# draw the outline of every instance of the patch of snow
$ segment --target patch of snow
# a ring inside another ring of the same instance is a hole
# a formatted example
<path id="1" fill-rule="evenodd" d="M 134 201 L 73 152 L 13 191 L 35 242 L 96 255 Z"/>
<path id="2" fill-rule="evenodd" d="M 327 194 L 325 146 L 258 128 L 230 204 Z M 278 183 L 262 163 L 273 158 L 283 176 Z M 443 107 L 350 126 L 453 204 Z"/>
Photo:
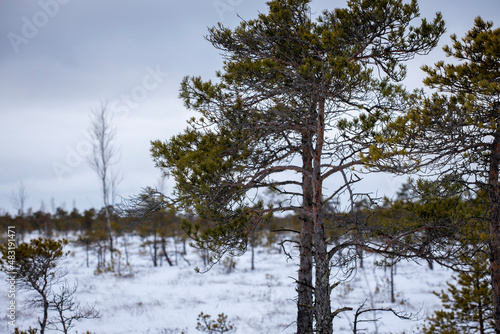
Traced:
<path id="1" fill-rule="evenodd" d="M 178 266 L 169 267 L 165 260 L 162 266 L 154 267 L 148 253 L 140 248 L 140 238 L 130 238 L 128 247 L 131 274 L 121 278 L 110 272 L 95 276 L 96 256 L 92 254 L 89 268 L 86 267 L 85 252 L 83 248 L 71 244 L 66 247 L 72 251 L 63 264 L 69 271 L 67 277 L 70 283 L 78 281 L 76 299 L 83 304 L 94 304 L 103 316 L 99 319 L 85 320 L 78 323 L 71 332 L 105 334 L 136 334 L 199 333 L 196 329 L 197 316 L 202 312 L 217 320 L 217 314 L 224 313 L 240 334 L 250 333 L 273 333 L 292 334 L 295 330 L 296 306 L 294 301 L 296 297 L 294 278 L 297 274 L 298 258 L 292 249 L 293 260 L 288 260 L 274 248 L 256 248 L 256 269 L 252 271 L 250 252 L 233 260 L 237 263 L 231 274 L 220 263 L 204 274 L 195 272 L 194 267 L 198 266 L 203 269 L 202 259 L 197 251 L 189 248 L 186 257 L 191 265 L 179 258 Z M 364 268 L 357 268 L 354 276 L 344 281 L 332 291 L 332 310 L 346 306 L 352 307 L 353 311 L 341 313 L 334 321 L 334 333 L 352 333 L 352 323 L 356 309 L 363 304 L 368 308 L 392 308 L 405 314 L 413 314 L 415 320 L 400 320 L 391 313 L 379 311 L 363 313 L 363 320 L 379 319 L 377 322 L 363 322 L 360 328 L 366 328 L 366 333 L 414 333 L 428 314 L 441 307 L 439 299 L 431 292 L 443 290 L 452 273 L 448 269 L 435 265 L 433 270 L 429 269 L 426 262 L 421 265 L 414 262 L 401 262 L 397 264 L 395 278 L 395 303 L 390 303 L 390 269 L 373 265 L 381 257 L 371 256 L 364 260 Z M 0 301 L 1 313 L 0 333 L 12 333 L 13 329 L 8 323 L 6 307 L 8 303 L 6 275 L 0 273 Z M 21 329 L 36 327 L 40 310 L 31 311 L 17 307 L 16 325 Z M 17 303 L 19 307 L 29 295 L 26 291 L 18 291 Z M 122 255 L 121 269 L 124 273 L 126 268 Z"/>

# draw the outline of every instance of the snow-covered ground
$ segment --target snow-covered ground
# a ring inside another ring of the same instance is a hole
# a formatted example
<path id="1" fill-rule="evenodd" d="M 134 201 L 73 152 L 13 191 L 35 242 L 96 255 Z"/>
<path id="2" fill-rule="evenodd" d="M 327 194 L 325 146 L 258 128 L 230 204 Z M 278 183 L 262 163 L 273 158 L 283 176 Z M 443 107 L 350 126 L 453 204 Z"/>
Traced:
<path id="1" fill-rule="evenodd" d="M 233 260 L 237 263 L 232 273 L 227 273 L 226 267 L 220 263 L 204 274 L 198 273 L 193 269 L 197 266 L 203 269 L 202 257 L 195 249 L 189 249 L 186 258 L 191 264 L 179 257 L 177 266 L 170 267 L 164 260 L 162 267 L 153 267 L 147 250 L 138 246 L 140 241 L 137 237 L 129 248 L 132 274 L 119 277 L 110 272 L 94 276 L 96 256 L 92 253 L 90 267 L 86 267 L 84 249 L 70 244 L 66 247 L 72 251 L 63 265 L 69 270 L 68 282 L 78 281 L 77 297 L 80 302 L 94 304 L 103 316 L 99 319 L 85 320 L 79 323 L 72 332 L 84 333 L 88 331 L 98 334 L 132 334 L 201 333 L 196 329 L 197 317 L 201 312 L 212 315 L 212 319 L 216 320 L 218 313 L 224 313 L 240 334 L 250 333 L 294 333 L 296 310 L 294 299 L 296 295 L 294 279 L 296 275 L 298 259 L 289 260 L 275 248 L 257 248 L 256 253 L 256 270 L 250 270 L 250 252 Z M 431 291 L 444 289 L 446 281 L 450 279 L 450 271 L 436 265 L 431 271 L 425 262 L 421 264 L 402 262 L 397 264 L 395 279 L 396 303 L 390 303 L 390 270 L 373 265 L 377 258 L 373 256 L 367 258 L 363 269 L 358 268 L 355 275 L 332 291 L 332 310 L 346 306 L 355 309 L 342 314 L 334 320 L 335 333 L 353 333 L 352 324 L 356 309 L 364 303 L 366 308 L 392 308 L 406 314 L 413 314 L 413 320 L 400 320 L 389 312 L 369 312 L 362 315 L 362 320 L 378 319 L 378 322 L 362 322 L 358 328 L 366 328 L 361 333 L 417 333 L 423 319 L 440 305 L 439 300 Z M 0 333 L 12 333 L 13 329 L 8 325 L 7 312 L 8 299 L 7 295 L 8 285 L 2 272 L 0 284 L 0 303 L 2 311 Z M 24 330 L 30 326 L 37 327 L 36 321 L 40 311 L 30 312 L 18 307 L 16 325 Z M 18 292 L 17 303 L 21 304 L 26 294 Z M 127 269 L 122 267 L 122 273 L 128 273 Z"/>

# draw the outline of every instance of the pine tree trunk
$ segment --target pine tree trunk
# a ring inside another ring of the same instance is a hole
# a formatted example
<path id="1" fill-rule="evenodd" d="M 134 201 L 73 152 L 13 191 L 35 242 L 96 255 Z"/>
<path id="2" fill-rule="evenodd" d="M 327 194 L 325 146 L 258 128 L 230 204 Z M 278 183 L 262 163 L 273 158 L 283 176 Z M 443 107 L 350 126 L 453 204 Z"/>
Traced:
<path id="1" fill-rule="evenodd" d="M 390 271 L 390 279 L 391 297 L 391 302 L 394 303 L 395 303 L 396 299 L 395 301 L 394 284 L 394 280 L 395 264 L 393 259 L 392 261 Z"/>
<path id="2" fill-rule="evenodd" d="M 330 275 L 329 258 L 327 250 L 327 245 L 325 241 L 325 233 L 323 223 L 322 221 L 315 223 L 314 247 L 315 247 L 314 255 L 316 267 L 315 291 L 314 289 L 315 303 L 316 333 L 325 334 L 332 334 L 333 332 L 332 317 L 330 297 Z"/>
<path id="3" fill-rule="evenodd" d="M 314 226 L 311 219 L 308 217 L 304 217 L 300 238 L 300 262 L 299 266 L 297 287 L 298 299 L 297 330 L 297 334 L 305 334 L 313 332 L 313 318 L 314 314 L 313 305 L 313 275 L 312 277 L 313 261 L 312 251 L 313 243 L 313 230 Z"/>
<path id="4" fill-rule="evenodd" d="M 323 334 L 333 334 L 333 328 L 330 295 L 330 260 L 328 252 L 324 225 L 322 195 L 323 191 L 322 186 L 321 161 L 324 142 L 324 99 L 318 105 L 316 144 L 313 160 L 313 212 L 314 234 L 314 257 L 316 268 L 316 274 L 314 294 L 315 302 L 316 333 Z"/>
<path id="5" fill-rule="evenodd" d="M 157 237 L 156 228 L 153 235 L 153 263 L 154 267 L 156 267 L 158 266 L 157 255 Z"/>
<path id="6" fill-rule="evenodd" d="M 302 218 L 303 222 L 300 237 L 300 261 L 298 275 L 297 289 L 298 297 L 297 330 L 297 334 L 313 333 L 313 318 L 314 314 L 313 303 L 313 278 L 312 274 L 313 268 L 313 257 L 312 252 L 313 242 L 314 224 L 312 220 L 313 195 L 312 174 L 312 135 L 306 133 L 302 135 L 302 144 L 303 148 L 302 155 L 304 172 L 302 177 L 303 203 L 303 208 L 305 212 Z"/>
<path id="7" fill-rule="evenodd" d="M 164 237 L 163 238 L 162 236 L 161 241 L 162 250 L 169 265 L 169 266 L 173 266 L 173 264 L 169 257 L 167 252 L 166 249 L 166 241 Z"/>
<path id="8" fill-rule="evenodd" d="M 251 270 L 255 270 L 255 245 L 254 247 L 255 241 L 254 236 L 252 236 L 251 247 Z"/>
<path id="9" fill-rule="evenodd" d="M 493 316 L 495 324 L 495 333 L 500 334 L 500 211 L 498 177 L 500 161 L 500 133 L 496 133 L 491 151 L 489 175 L 489 217 L 490 239 L 489 244 L 491 268 L 491 281 L 493 292 L 494 305 Z"/>
<path id="10" fill-rule="evenodd" d="M 356 248 L 357 255 L 359 258 L 359 268 L 363 269 L 364 267 L 364 259 L 363 250 L 360 248 Z"/>
<path id="11" fill-rule="evenodd" d="M 86 255 L 86 267 L 89 268 L 89 253 L 90 245 L 90 241 L 85 241 Z"/>
<path id="12" fill-rule="evenodd" d="M 177 267 L 178 265 L 178 253 L 179 253 L 177 249 L 177 244 L 175 236 L 173 238 L 174 248 L 175 264 Z"/>
<path id="13" fill-rule="evenodd" d="M 127 234 L 125 234 L 124 237 L 124 247 L 126 262 L 127 266 L 129 263 L 129 258 L 128 247 L 128 243 Z"/>
<path id="14" fill-rule="evenodd" d="M 478 316 L 479 330 L 479 334 L 486 334 L 485 329 L 485 321 L 484 317 L 483 312 L 484 307 L 482 301 L 482 297 L 478 297 L 478 304 L 477 308 Z M 477 292 L 481 289 L 481 282 L 479 278 L 475 272 L 473 277 L 474 281 L 474 287 Z"/>
<path id="15" fill-rule="evenodd" d="M 40 334 L 44 334 L 47 325 L 48 317 L 49 302 L 47 299 L 46 295 L 44 295 L 42 296 L 43 302 L 43 317 L 41 321 L 39 319 L 40 330 Z"/>

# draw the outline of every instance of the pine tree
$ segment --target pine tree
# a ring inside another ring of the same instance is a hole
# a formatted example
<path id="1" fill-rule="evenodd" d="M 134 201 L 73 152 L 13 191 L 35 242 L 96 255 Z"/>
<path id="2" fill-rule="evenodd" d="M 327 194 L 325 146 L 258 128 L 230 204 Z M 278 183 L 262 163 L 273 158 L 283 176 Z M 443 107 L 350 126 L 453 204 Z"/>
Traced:
<path id="1" fill-rule="evenodd" d="M 15 252 L 11 252 L 9 243 L 0 246 L 0 252 L 2 256 L 0 260 L 0 270 L 13 275 L 20 287 L 27 290 L 37 292 L 31 303 L 42 308 L 42 317 L 38 319 L 41 334 L 45 333 L 49 320 L 49 316 L 50 300 L 53 286 L 61 281 L 61 277 L 66 274 L 58 268 L 58 264 L 68 253 L 63 252 L 63 247 L 69 242 L 65 239 L 55 241 L 55 240 L 39 238 L 31 240 L 29 243 L 22 243 L 17 245 Z M 12 261 L 11 255 L 15 257 Z"/>
<path id="2" fill-rule="evenodd" d="M 487 257 L 483 252 L 474 257 L 476 261 L 471 266 L 470 271 L 464 271 L 453 277 L 453 283 L 447 282 L 448 287 L 447 291 L 435 292 L 433 293 L 440 298 L 444 308 L 445 309 L 436 311 L 433 316 L 428 318 L 426 324 L 423 328 L 424 334 L 446 334 L 477 333 L 481 334 L 494 333 L 493 308 L 493 295 L 489 278 L 488 277 L 488 266 Z"/>
<path id="3" fill-rule="evenodd" d="M 500 334 L 500 191 L 499 187 L 500 149 L 500 28 L 493 29 L 493 23 L 484 21 L 479 17 L 475 19 L 474 25 L 461 40 L 455 35 L 451 36 L 453 45 L 443 47 L 447 55 L 454 58 L 455 63 L 438 62 L 433 66 L 424 66 L 423 69 L 428 75 L 424 82 L 428 86 L 436 91 L 433 95 L 417 99 L 415 107 L 409 111 L 407 117 L 399 120 L 399 126 L 411 144 L 411 155 L 423 165 L 432 166 L 434 175 L 439 175 L 441 179 L 451 175 L 469 189 L 486 193 L 484 204 L 487 208 L 489 228 L 488 250 L 491 262 L 491 280 L 495 304 L 494 316 L 496 324 L 496 333 Z"/>
<path id="4" fill-rule="evenodd" d="M 74 296 L 77 288 L 77 283 L 73 287 L 69 286 L 65 277 L 68 272 L 60 267 L 60 262 L 70 253 L 62 250 L 68 243 L 67 239 L 57 240 L 40 238 L 30 240 L 30 242 L 17 244 L 14 252 L 12 242 L 8 242 L 0 246 L 0 270 L 5 272 L 16 281 L 20 288 L 34 293 L 26 302 L 28 306 L 41 308 L 43 315 L 37 319 L 40 327 L 40 334 L 44 334 L 49 330 L 55 329 L 66 334 L 75 326 L 74 322 L 86 319 L 96 318 L 100 316 L 99 312 L 93 307 L 81 307 L 80 303 L 76 301 Z M 49 312 L 53 310 L 56 316 L 51 318 Z M 33 328 L 28 333 L 36 332 Z M 58 285 L 59 291 L 54 290 Z"/>
<path id="5" fill-rule="evenodd" d="M 218 261 L 225 252 L 240 254 L 245 250 L 253 232 L 274 212 L 291 212 L 300 215 L 303 223 L 300 233 L 300 261 L 297 285 L 298 299 L 297 333 L 333 333 L 333 315 L 330 297 L 330 262 L 343 248 L 354 247 L 360 242 L 359 234 L 347 235 L 353 229 L 340 213 L 331 213 L 333 223 L 328 226 L 326 207 L 348 188 L 360 178 L 351 168 L 369 163 L 374 167 L 377 160 L 386 154 L 385 148 L 378 145 L 383 126 L 401 106 L 400 99 L 403 89 L 396 83 L 406 76 L 403 62 L 419 54 L 426 54 L 435 46 L 444 29 L 444 23 L 438 14 L 433 22 L 422 20 L 419 26 L 412 26 L 412 21 L 420 15 L 416 0 L 406 4 L 399 0 L 349 0 L 346 8 L 325 11 L 314 20 L 309 9 L 310 0 L 275 0 L 268 2 L 270 13 L 258 15 L 258 19 L 243 21 L 235 30 L 220 26 L 210 29 L 207 38 L 224 56 L 224 69 L 216 74 L 219 82 L 205 81 L 198 77 L 187 78 L 182 82 L 180 95 L 187 107 L 198 112 L 201 117 L 190 120 L 188 129 L 166 142 L 153 141 L 152 153 L 158 166 L 175 179 L 176 185 L 172 204 L 180 211 L 194 212 L 208 222 L 208 228 L 187 222 L 184 226 L 200 247 L 210 248 Z M 346 236 L 340 246 L 332 247 L 327 234 L 328 229 L 341 231 Z M 264 203 L 263 199 L 254 199 L 266 189 L 276 193 L 277 203 Z M 338 189 L 327 189 L 323 184 L 334 177 L 342 184 Z M 313 262 L 316 270 L 313 283 Z"/>

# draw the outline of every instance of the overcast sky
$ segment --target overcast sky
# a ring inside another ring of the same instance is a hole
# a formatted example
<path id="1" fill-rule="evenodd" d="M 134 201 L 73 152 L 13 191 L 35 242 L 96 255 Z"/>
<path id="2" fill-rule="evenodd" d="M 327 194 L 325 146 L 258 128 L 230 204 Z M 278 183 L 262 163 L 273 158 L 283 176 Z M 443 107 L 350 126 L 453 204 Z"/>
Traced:
<path id="1" fill-rule="evenodd" d="M 161 174 L 154 166 L 149 151 L 151 140 L 169 138 L 185 129 L 185 120 L 191 116 L 178 98 L 179 83 L 185 75 L 199 75 L 209 79 L 221 66 L 221 56 L 204 38 L 208 28 L 220 22 L 231 27 L 237 26 L 240 17 L 251 19 L 268 10 L 264 0 L 152 0 L 148 1 L 116 0 L 0 0 L 0 210 L 13 212 L 15 206 L 11 197 L 23 183 L 27 197 L 26 206 L 38 210 L 44 201 L 46 210 L 51 211 L 51 202 L 70 211 L 75 204 L 79 210 L 102 206 L 99 181 L 85 160 L 88 144 L 86 134 L 91 109 L 96 108 L 105 100 L 115 113 L 116 147 L 122 152 L 117 166 L 124 178 L 118 187 L 118 194 L 127 197 L 140 191 L 141 187 L 157 185 Z M 474 18 L 479 15 L 497 25 L 500 21 L 500 0 L 419 0 L 422 16 L 431 19 L 436 11 L 442 11 L 448 31 L 442 39 L 442 45 L 448 44 L 451 32 L 461 36 L 472 27 Z M 430 64 L 445 57 L 440 47 L 429 56 L 415 60 L 410 68 L 408 85 L 418 87 L 423 76 L 418 68 L 420 64 Z M 382 193 L 393 193 L 400 184 L 387 176 L 377 176 L 376 183 L 368 181 L 366 186 L 374 185 Z M 312 1 L 313 12 L 345 6 L 345 0 Z"/>

